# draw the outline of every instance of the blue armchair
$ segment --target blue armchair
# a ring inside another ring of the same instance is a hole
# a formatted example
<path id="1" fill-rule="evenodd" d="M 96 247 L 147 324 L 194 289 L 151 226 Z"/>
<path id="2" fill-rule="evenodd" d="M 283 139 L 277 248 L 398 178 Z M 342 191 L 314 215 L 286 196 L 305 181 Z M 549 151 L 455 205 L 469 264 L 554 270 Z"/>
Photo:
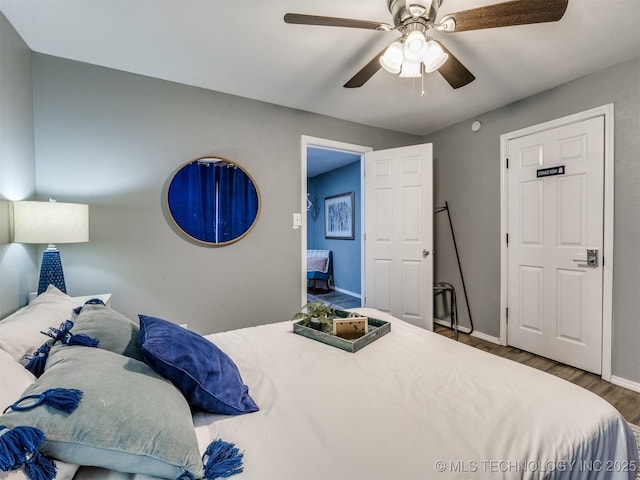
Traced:
<path id="1" fill-rule="evenodd" d="M 307 250 L 307 282 L 312 281 L 312 292 L 315 296 L 317 285 L 317 280 L 322 280 L 326 282 L 327 291 L 330 287 L 330 284 L 333 280 L 333 271 L 332 250 Z"/>

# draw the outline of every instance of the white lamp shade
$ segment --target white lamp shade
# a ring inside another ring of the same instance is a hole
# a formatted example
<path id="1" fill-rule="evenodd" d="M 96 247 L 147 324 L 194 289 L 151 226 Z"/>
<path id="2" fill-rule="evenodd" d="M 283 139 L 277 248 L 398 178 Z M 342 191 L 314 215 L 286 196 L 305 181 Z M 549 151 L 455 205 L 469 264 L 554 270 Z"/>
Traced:
<path id="1" fill-rule="evenodd" d="M 382 57 L 380 57 L 380 63 L 383 68 L 390 73 L 395 74 L 401 73 L 400 72 L 404 56 L 403 53 L 403 47 L 402 43 L 398 42 L 393 42 L 387 49 Z"/>
<path id="2" fill-rule="evenodd" d="M 53 202 L 20 201 L 13 203 L 14 217 L 14 234 L 13 241 L 18 243 L 41 244 L 70 243 L 88 242 L 89 238 L 88 217 L 88 205 Z"/>
<path id="3" fill-rule="evenodd" d="M 435 71 L 441 67 L 448 59 L 448 54 L 444 53 L 440 45 L 432 40 L 427 43 L 425 50 L 425 54 L 423 60 L 425 66 L 425 70 L 427 73 L 431 73 Z"/>

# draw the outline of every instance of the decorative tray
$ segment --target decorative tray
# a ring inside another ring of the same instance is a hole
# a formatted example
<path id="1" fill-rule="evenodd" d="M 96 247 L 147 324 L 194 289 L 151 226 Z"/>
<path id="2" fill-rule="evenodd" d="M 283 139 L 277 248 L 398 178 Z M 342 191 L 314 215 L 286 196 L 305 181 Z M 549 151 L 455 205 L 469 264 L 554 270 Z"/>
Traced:
<path id="1" fill-rule="evenodd" d="M 368 317 L 368 332 L 357 339 L 351 340 L 347 339 L 309 327 L 302 325 L 302 320 L 293 323 L 293 332 L 312 339 L 344 350 L 353 353 L 363 348 L 379 338 L 390 332 L 391 326 L 390 322 Z M 347 318 L 350 312 L 346 312 L 341 310 L 336 311 L 338 318 Z"/>

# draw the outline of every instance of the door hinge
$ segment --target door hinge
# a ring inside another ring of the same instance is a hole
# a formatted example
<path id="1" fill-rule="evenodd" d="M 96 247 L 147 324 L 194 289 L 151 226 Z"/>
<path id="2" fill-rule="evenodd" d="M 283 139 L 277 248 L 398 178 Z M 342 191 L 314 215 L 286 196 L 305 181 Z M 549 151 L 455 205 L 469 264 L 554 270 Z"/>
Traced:
<path id="1" fill-rule="evenodd" d="M 506 322 L 508 325 L 509 315 L 509 310 L 507 306 L 506 308 Z"/>
<path id="2" fill-rule="evenodd" d="M 509 235 L 507 232 L 506 237 L 506 244 L 508 248 L 509 245 Z"/>
<path id="3" fill-rule="evenodd" d="M 506 158 L 506 167 L 508 170 L 509 166 L 509 158 Z"/>

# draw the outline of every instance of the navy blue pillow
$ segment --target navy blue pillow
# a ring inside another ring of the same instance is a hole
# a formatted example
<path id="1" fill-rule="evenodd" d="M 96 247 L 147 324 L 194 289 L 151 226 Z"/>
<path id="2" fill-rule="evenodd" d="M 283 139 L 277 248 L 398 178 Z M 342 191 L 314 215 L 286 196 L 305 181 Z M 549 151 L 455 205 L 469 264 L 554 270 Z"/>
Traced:
<path id="1" fill-rule="evenodd" d="M 140 314 L 140 345 L 145 362 L 161 375 L 172 382 L 183 394 L 191 406 L 213 413 L 236 415 L 257 411 L 258 407 L 248 393 L 248 388 L 243 382 L 237 367 L 230 357 L 222 351 L 214 344 L 200 335 L 194 332 L 168 321 Z"/>

